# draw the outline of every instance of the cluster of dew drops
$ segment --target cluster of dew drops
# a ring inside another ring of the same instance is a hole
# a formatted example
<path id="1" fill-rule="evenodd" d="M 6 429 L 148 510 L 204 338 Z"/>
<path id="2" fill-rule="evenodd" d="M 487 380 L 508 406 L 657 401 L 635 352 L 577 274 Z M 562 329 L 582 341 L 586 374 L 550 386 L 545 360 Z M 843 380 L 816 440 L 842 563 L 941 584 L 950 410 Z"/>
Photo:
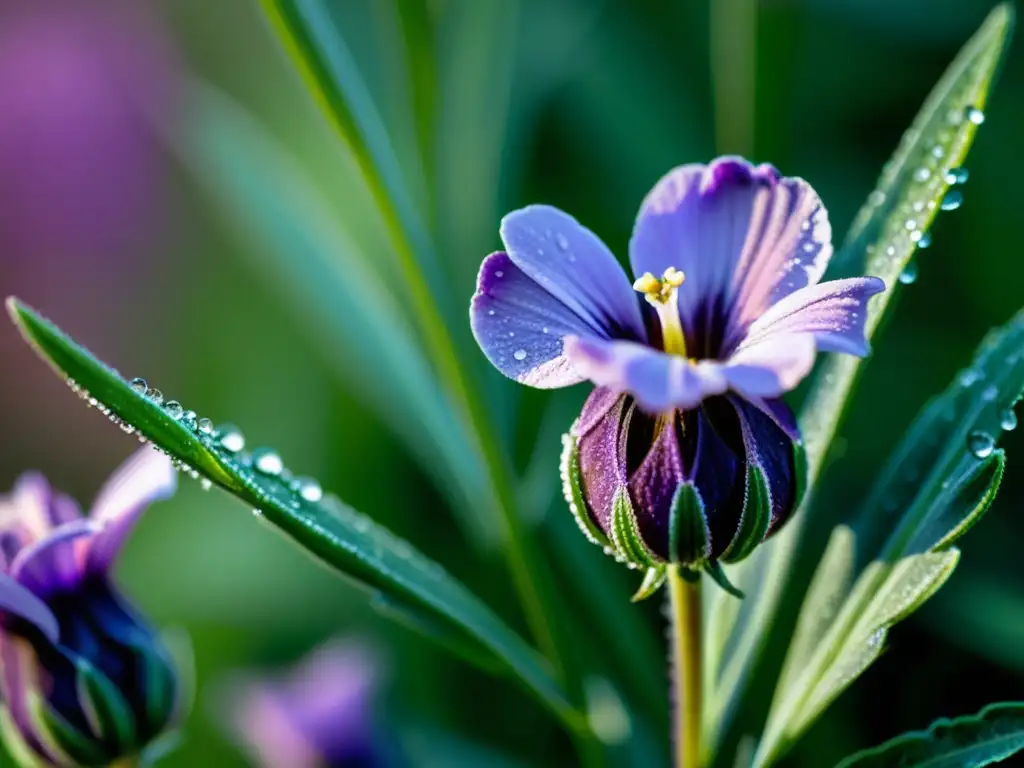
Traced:
<path id="1" fill-rule="evenodd" d="M 222 452 L 243 468 L 251 469 L 263 476 L 277 480 L 299 498 L 310 503 L 317 503 L 324 497 L 320 483 L 312 477 L 296 477 L 286 466 L 277 452 L 269 448 L 257 448 L 250 453 L 245 451 L 246 439 L 239 428 L 230 424 L 215 426 L 209 418 L 199 417 L 194 410 L 186 410 L 178 400 L 165 400 L 162 391 L 150 387 L 145 379 L 135 378 L 129 382 L 130 388 L 153 404 L 162 408 L 165 414 L 196 435 L 205 446 Z M 139 441 L 144 443 L 150 442 L 135 427 L 120 418 L 72 379 L 68 379 L 68 386 L 92 407 L 96 408 L 128 434 L 137 434 Z M 213 486 L 209 478 L 202 477 L 198 471 L 179 459 L 171 457 L 175 468 L 200 481 L 203 489 L 208 490 Z"/>
<path id="2" fill-rule="evenodd" d="M 967 448 L 976 459 L 983 460 L 991 456 L 995 449 L 998 437 L 985 430 L 974 430 L 967 435 Z M 1012 404 L 998 412 L 998 427 L 1003 432 L 1013 431 L 1017 427 L 1018 419 Z M 966 388 L 982 382 L 983 374 L 977 370 L 969 368 L 962 371 L 958 378 L 958 383 Z M 994 384 L 990 384 L 982 391 L 981 398 L 988 403 L 994 402 L 999 397 L 999 388 Z M 1008 364 L 1012 366 L 1019 362 L 1019 355 L 1015 355 L 1007 359 Z"/>
<path id="3" fill-rule="evenodd" d="M 940 135 L 940 141 L 932 145 L 923 164 L 913 171 L 913 181 L 922 185 L 926 184 L 938 173 L 943 173 L 943 180 L 949 187 L 941 201 L 919 199 L 913 202 L 908 209 L 908 217 L 904 222 L 904 228 L 909 239 L 920 249 L 928 248 L 932 242 L 931 232 L 923 229 L 920 215 L 937 207 L 942 211 L 957 210 L 964 202 L 962 187 L 969 178 L 968 169 L 958 167 L 943 171 L 938 167 L 946 153 L 942 143 L 946 136 Z M 966 121 L 976 126 L 981 125 L 985 119 L 984 113 L 973 105 L 961 110 L 951 110 L 945 120 L 952 127 L 961 125 Z M 916 261 L 909 261 L 899 276 L 900 284 L 912 284 L 917 280 L 918 270 Z M 885 193 L 877 189 L 868 199 L 875 207 L 885 203 Z M 890 245 L 886 252 L 888 256 L 896 255 L 896 246 Z M 912 134 L 905 137 L 905 141 L 915 141 L 917 136 Z M 869 246 L 869 253 L 875 249 Z"/>

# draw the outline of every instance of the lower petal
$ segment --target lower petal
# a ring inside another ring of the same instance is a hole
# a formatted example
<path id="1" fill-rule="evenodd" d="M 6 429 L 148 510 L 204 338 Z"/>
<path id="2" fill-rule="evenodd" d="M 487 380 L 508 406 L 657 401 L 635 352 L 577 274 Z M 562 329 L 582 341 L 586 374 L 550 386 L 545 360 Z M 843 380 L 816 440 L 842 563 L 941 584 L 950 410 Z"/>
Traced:
<path id="1" fill-rule="evenodd" d="M 570 337 L 566 339 L 566 356 L 580 375 L 594 382 L 597 386 L 631 394 L 643 410 L 652 413 L 659 413 L 678 408 L 686 410 L 695 407 L 707 397 L 723 393 L 728 389 L 728 382 L 722 366 L 714 361 L 691 361 L 676 355 L 671 355 L 634 342 L 608 341 Z"/>
<path id="2" fill-rule="evenodd" d="M 728 359 L 723 368 L 729 388 L 747 398 L 776 398 L 795 388 L 812 370 L 816 354 L 814 337 L 808 334 L 773 334 L 763 340 L 744 346 Z"/>
<path id="3" fill-rule="evenodd" d="M 13 619 L 27 622 L 40 631 L 50 642 L 56 642 L 59 634 L 58 622 L 53 613 L 42 600 L 31 591 L 9 575 L 0 573 L 0 615 L 7 617 L 6 626 Z"/>

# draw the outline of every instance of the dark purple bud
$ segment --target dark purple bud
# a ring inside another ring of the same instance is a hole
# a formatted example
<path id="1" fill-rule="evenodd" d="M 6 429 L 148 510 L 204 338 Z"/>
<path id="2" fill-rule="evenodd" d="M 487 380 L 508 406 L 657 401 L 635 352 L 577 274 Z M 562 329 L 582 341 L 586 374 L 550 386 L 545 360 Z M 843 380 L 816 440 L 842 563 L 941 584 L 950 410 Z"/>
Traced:
<path id="1" fill-rule="evenodd" d="M 730 394 L 708 399 L 698 409 L 651 415 L 641 410 L 630 396 L 601 387 L 591 394 L 565 442 L 562 471 L 567 499 L 583 532 L 629 567 L 649 569 L 640 596 L 645 596 L 660 584 L 660 573 L 668 563 L 718 572 L 718 563 L 740 562 L 784 523 L 799 504 L 805 470 L 798 430 L 787 406 L 778 400 L 755 404 Z"/>

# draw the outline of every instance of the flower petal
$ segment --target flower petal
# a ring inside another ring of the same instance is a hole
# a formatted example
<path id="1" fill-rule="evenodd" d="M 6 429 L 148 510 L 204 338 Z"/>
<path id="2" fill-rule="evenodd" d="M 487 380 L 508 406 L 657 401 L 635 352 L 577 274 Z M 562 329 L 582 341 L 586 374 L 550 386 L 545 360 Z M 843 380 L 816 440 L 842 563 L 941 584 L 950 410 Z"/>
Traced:
<path id="1" fill-rule="evenodd" d="M 482 265 L 478 280 L 478 291 L 472 300 L 470 313 L 472 330 L 479 345 L 491 363 L 503 374 L 521 383 L 540 388 L 553 388 L 569 386 L 583 380 L 563 355 L 563 338 L 571 334 L 590 335 L 598 333 L 583 320 L 519 269 L 504 252 L 489 255 Z"/>
<path id="2" fill-rule="evenodd" d="M 16 618 L 27 622 L 38 629 L 49 642 L 57 642 L 59 634 L 58 621 L 48 606 L 35 594 L 9 575 L 0 573 L 0 615 Z"/>
<path id="3" fill-rule="evenodd" d="M 736 335 L 733 328 L 748 323 L 774 301 L 798 288 L 818 282 L 832 254 L 831 231 L 825 210 L 812 187 L 799 178 L 784 178 L 770 165 L 755 166 L 740 158 L 723 156 L 707 166 L 685 165 L 675 169 L 658 182 L 641 205 L 630 246 L 631 261 L 635 275 L 650 272 L 659 277 L 669 266 L 681 270 L 687 278 L 679 290 L 681 319 L 696 356 L 714 356 L 724 338 Z"/>
<path id="4" fill-rule="evenodd" d="M 606 245 L 592 232 L 569 215 L 552 206 L 532 205 L 505 215 L 501 223 L 500 232 L 510 258 L 524 273 L 587 323 L 597 335 L 609 338 L 628 338 L 642 341 L 646 338 L 638 297 L 624 271 Z"/>
<path id="5" fill-rule="evenodd" d="M 607 536 L 610 530 L 613 500 L 618 492 L 627 485 L 626 440 L 633 408 L 625 396 L 612 390 L 598 387 L 588 396 L 578 420 L 573 427 L 573 434 L 578 439 L 579 464 L 581 469 L 582 493 L 591 522 Z"/>
<path id="6" fill-rule="evenodd" d="M 593 339 L 570 337 L 566 339 L 566 355 L 578 373 L 594 382 L 597 386 L 631 394 L 646 412 L 657 413 L 676 408 L 688 409 L 694 407 L 707 397 L 725 392 L 729 386 L 720 363 L 709 360 L 694 362 L 675 355 L 669 355 L 638 343 L 625 341 L 605 341 Z"/>
<path id="7" fill-rule="evenodd" d="M 691 472 L 693 485 L 697 488 L 705 508 L 710 539 L 709 556 L 715 560 L 727 549 L 733 538 L 744 507 L 744 455 L 729 444 L 737 442 L 731 433 L 736 433 L 735 417 L 729 412 L 724 419 L 718 415 L 723 412 L 720 398 L 715 398 L 702 408 L 687 414 L 684 421 L 687 439 L 695 442 L 693 465 Z"/>
<path id="8" fill-rule="evenodd" d="M 772 306 L 749 326 L 746 337 L 739 346 L 739 351 L 767 340 L 776 335 L 812 334 L 820 351 L 840 352 L 863 356 L 871 351 L 865 337 L 865 326 L 868 298 L 885 290 L 885 283 L 874 276 L 831 281 L 796 291 Z"/>
<path id="9" fill-rule="evenodd" d="M 79 518 L 81 514 L 76 504 L 68 497 L 55 493 L 44 476 L 36 472 L 27 472 L 17 480 L 11 494 L 7 496 L 0 496 L 0 535 L 12 533 L 23 546 L 44 537 L 54 528 Z"/>
<path id="10" fill-rule="evenodd" d="M 730 396 L 729 400 L 739 415 L 747 461 L 761 467 L 769 485 L 771 501 L 771 522 L 768 530 L 769 534 L 780 526 L 795 509 L 797 483 L 793 447 L 793 441 L 771 416 L 752 404 L 738 397 Z"/>
<path id="11" fill-rule="evenodd" d="M 177 486 L 177 474 L 169 457 L 153 448 L 148 446 L 139 450 L 118 468 L 101 490 L 92 508 L 89 519 L 102 526 L 100 532 L 88 542 L 87 567 L 92 573 L 103 573 L 110 567 L 138 519 L 151 503 L 168 498 L 174 494 Z"/>
<path id="12" fill-rule="evenodd" d="M 21 550 L 12 562 L 10 575 L 42 599 L 51 593 L 73 589 L 80 582 L 83 572 L 80 561 L 76 554 L 79 540 L 96 534 L 100 529 L 99 524 L 83 518 L 64 525 L 50 533 L 47 537 Z"/>
<path id="13" fill-rule="evenodd" d="M 633 504 L 634 515 L 643 541 L 647 548 L 663 561 L 671 560 L 669 526 L 676 493 L 679 486 L 686 478 L 683 454 L 680 443 L 682 436 L 676 416 L 662 428 L 646 456 L 630 478 L 628 487 Z"/>
<path id="14" fill-rule="evenodd" d="M 816 354 L 814 337 L 808 334 L 794 334 L 778 333 L 740 348 L 723 366 L 724 375 L 731 389 L 748 398 L 776 398 L 796 387 L 812 370 Z"/>

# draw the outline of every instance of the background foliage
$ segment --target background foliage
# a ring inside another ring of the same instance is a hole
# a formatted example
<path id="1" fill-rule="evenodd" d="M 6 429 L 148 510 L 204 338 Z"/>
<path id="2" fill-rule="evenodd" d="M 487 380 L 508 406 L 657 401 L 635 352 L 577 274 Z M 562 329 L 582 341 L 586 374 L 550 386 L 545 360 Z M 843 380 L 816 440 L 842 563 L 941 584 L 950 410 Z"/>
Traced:
<path id="1" fill-rule="evenodd" d="M 447 0 L 436 50 L 421 46 L 407 63 L 399 28 L 407 3 L 335 3 L 335 14 L 406 159 L 421 139 L 406 109 L 406 78 L 438 72 L 436 157 L 436 226 L 446 246 L 437 256 L 451 295 L 460 299 L 448 320 L 461 325 L 480 257 L 497 245 L 497 216 L 529 201 L 547 201 L 573 212 L 622 254 L 640 197 L 672 165 L 737 151 L 807 178 L 823 195 L 838 233 L 848 224 L 930 87 L 990 7 L 985 2 L 959 2 L 938 12 L 930 1 L 732 0 L 717 3 L 560 0 Z M 255 226 L 215 205 L 175 153 L 161 154 L 159 212 L 124 252 L 101 258 L 72 247 L 36 252 L 7 247 L 0 262 L 0 289 L 36 306 L 128 375 L 143 375 L 170 395 L 214 418 L 244 424 L 251 444 L 272 444 L 300 472 L 309 474 L 446 566 L 511 621 L 518 621 L 505 571 L 496 555 L 474 547 L 474 530 L 452 512 L 447 481 L 430 476 L 361 398 L 379 370 L 346 367 L 322 318 L 312 317 L 252 236 Z M 157 622 L 185 627 L 194 640 L 200 692 L 214 690 L 220 673 L 239 666 L 286 663 L 333 631 L 362 636 L 381 647 L 391 664 L 381 715 L 403 729 L 410 747 L 441 756 L 440 730 L 533 764 L 565 764 L 570 746 L 542 710 L 511 683 L 501 685 L 372 612 L 363 596 L 286 544 L 230 498 L 185 481 L 178 496 L 144 520 L 122 564 L 121 580 Z M 1024 62 L 1012 49 L 970 159 L 965 206 L 938 219 L 931 248 L 917 255 L 918 277 L 876 347 L 843 433 L 841 470 L 830 474 L 826 493 L 801 566 L 808 578 L 832 523 L 846 519 L 925 399 L 944 388 L 990 326 L 1004 322 L 1019 308 L 1024 272 L 1017 264 L 1016 181 L 1024 172 L 1017 133 L 1024 117 Z M 809 732 L 785 764 L 817 766 L 935 720 L 1024 696 L 1024 581 L 1017 551 L 1024 523 L 1014 512 L 1024 496 L 1024 482 L 1014 468 L 1024 444 L 1016 431 L 1003 440 L 1010 460 L 1000 495 L 987 518 L 962 543 L 962 562 L 952 580 L 923 610 L 892 631 L 888 652 Z M 357 259 L 388 279 L 397 265 L 364 189 L 251 1 L 168 0 L 152 7 L 179 76 L 197 75 L 229 94 L 285 145 L 330 203 L 331 214 L 360 247 Z M 0 487 L 7 487 L 24 467 L 37 467 L 84 502 L 133 444 L 94 413 L 83 410 L 6 327 L 0 329 L 0 354 L 10 375 L 0 385 Z M 574 626 L 589 628 L 595 601 L 627 601 L 636 577 L 603 558 L 576 533 L 554 484 L 559 431 L 570 421 L 575 391 L 554 414 L 542 415 L 552 396 L 520 391 L 494 378 L 490 408 L 517 447 L 518 468 L 529 478 L 537 529 L 562 578 L 559 600 Z M 666 723 L 658 605 L 639 605 L 629 613 L 652 628 L 625 646 L 600 623 L 594 633 L 615 647 L 613 677 L 625 679 L 653 725 L 631 747 L 659 757 Z M 201 695 L 189 724 L 187 743 L 166 765 L 242 764 L 214 726 L 216 699 Z M 184 132 L 203 130 L 194 101 L 179 90 L 163 120 Z M 538 430 L 551 458 L 528 464 Z M 583 658 L 595 654 L 589 631 L 577 639 Z"/>

